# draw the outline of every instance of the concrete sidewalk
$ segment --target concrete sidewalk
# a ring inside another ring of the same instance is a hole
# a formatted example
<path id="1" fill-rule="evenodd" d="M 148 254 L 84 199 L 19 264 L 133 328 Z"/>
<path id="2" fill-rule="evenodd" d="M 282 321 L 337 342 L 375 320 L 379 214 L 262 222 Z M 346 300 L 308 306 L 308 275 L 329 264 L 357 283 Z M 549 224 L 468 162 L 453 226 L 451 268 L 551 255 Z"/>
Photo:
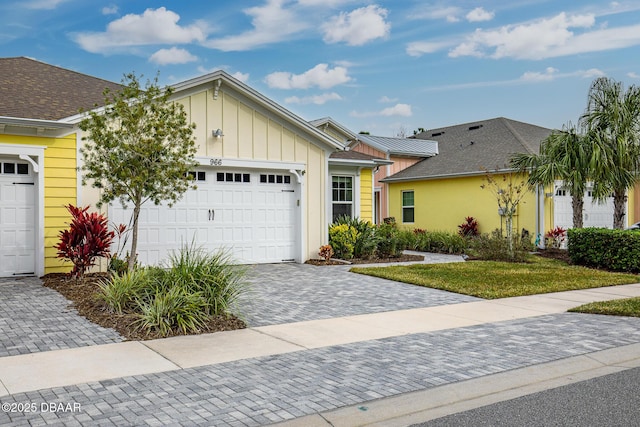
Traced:
<path id="1" fill-rule="evenodd" d="M 125 342 L 5 357 L 0 358 L 0 396 L 71 385 L 213 365 L 259 357 L 270 356 L 400 336 L 466 327 L 510 320 L 531 318 L 564 312 L 570 308 L 589 302 L 640 296 L 640 284 L 627 285 L 494 300 L 479 301 L 424 308 L 411 309 L 275 325 L 204 335 L 176 337 L 142 342 Z"/>

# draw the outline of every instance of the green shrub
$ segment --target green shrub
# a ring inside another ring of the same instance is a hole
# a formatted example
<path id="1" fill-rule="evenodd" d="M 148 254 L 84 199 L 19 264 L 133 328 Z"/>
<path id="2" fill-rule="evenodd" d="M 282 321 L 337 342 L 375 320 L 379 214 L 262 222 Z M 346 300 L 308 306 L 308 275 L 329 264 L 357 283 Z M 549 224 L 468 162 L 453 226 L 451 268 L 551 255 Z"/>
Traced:
<path id="1" fill-rule="evenodd" d="M 144 299 L 144 295 L 152 288 L 151 284 L 152 276 L 147 269 L 137 269 L 130 272 L 126 271 L 122 274 L 113 274 L 109 280 L 103 280 L 99 284 L 98 298 L 106 304 L 108 311 L 119 314 L 128 311 L 134 310 L 137 305 L 137 301 Z"/>
<path id="2" fill-rule="evenodd" d="M 404 240 L 403 238 L 404 234 L 400 231 L 395 223 L 385 223 L 378 226 L 376 230 L 377 244 L 377 253 L 379 257 L 396 257 L 400 255 L 404 249 Z"/>
<path id="3" fill-rule="evenodd" d="M 357 233 L 354 245 L 353 257 L 363 259 L 371 258 L 375 253 L 377 245 L 377 240 L 375 232 L 376 226 L 369 221 L 363 220 L 359 218 L 352 218 L 348 216 L 341 216 L 334 221 L 334 225 L 340 225 L 345 224 L 356 229 Z"/>
<path id="4" fill-rule="evenodd" d="M 403 239 L 406 248 L 418 251 L 425 252 L 452 254 L 461 254 L 465 252 L 469 245 L 469 241 L 462 236 L 456 233 L 445 232 L 441 231 L 428 231 L 421 229 L 415 229 L 411 232 L 407 230 L 402 233 Z"/>
<path id="5" fill-rule="evenodd" d="M 355 246 L 357 238 L 358 232 L 355 227 L 347 224 L 334 224 L 330 226 L 329 233 L 329 243 L 332 247 L 337 258 L 348 260 L 354 257 Z"/>
<path id="6" fill-rule="evenodd" d="M 523 262 L 527 259 L 529 252 L 532 248 L 531 240 L 514 237 L 513 250 L 510 250 L 507 238 L 503 236 L 500 230 L 495 230 L 491 235 L 485 234 L 480 235 L 471 240 L 471 244 L 469 252 L 473 256 L 483 260 L 515 262 Z"/>
<path id="7" fill-rule="evenodd" d="M 623 271 L 636 273 L 640 272 L 640 235 L 637 231 L 621 230 L 614 230 L 599 228 L 585 228 L 581 229 L 571 229 L 567 230 L 568 238 L 568 251 L 571 261 L 575 264 L 615 271 Z"/>
<path id="8" fill-rule="evenodd" d="M 164 268 L 158 267 L 139 268 L 121 275 L 113 275 L 109 281 L 101 284 L 98 296 L 105 304 L 108 310 L 115 313 L 136 314 L 139 318 L 137 324 L 139 328 L 165 336 L 175 332 L 196 332 L 207 320 L 216 315 L 228 315 L 237 309 L 237 303 L 242 294 L 248 291 L 244 267 L 234 265 L 229 257 L 223 252 L 210 253 L 192 244 L 172 254 Z"/>
<path id="9" fill-rule="evenodd" d="M 206 312 L 207 304 L 202 294 L 198 292 L 192 293 L 182 287 L 176 286 L 165 291 L 154 294 L 149 302 L 141 302 L 139 308 L 138 319 L 135 323 L 138 327 L 148 331 L 155 331 L 164 337 L 178 331 L 185 333 L 197 332 L 206 322 L 209 317 Z"/>

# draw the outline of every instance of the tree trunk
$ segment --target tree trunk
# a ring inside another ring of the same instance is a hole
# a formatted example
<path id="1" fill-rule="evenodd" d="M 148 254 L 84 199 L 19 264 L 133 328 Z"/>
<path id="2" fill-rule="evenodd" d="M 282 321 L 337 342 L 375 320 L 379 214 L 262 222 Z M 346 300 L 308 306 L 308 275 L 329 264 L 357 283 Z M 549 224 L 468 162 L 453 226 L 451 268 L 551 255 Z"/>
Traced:
<path id="1" fill-rule="evenodd" d="M 613 229 L 625 229 L 625 214 L 627 197 L 626 193 L 626 189 L 622 190 L 616 189 L 613 194 L 614 200 L 614 208 Z"/>
<path id="2" fill-rule="evenodd" d="M 573 228 L 583 228 L 583 220 L 584 198 L 584 193 L 578 195 L 572 195 L 572 201 L 573 223 Z"/>
<path id="3" fill-rule="evenodd" d="M 128 270 L 133 271 L 135 267 L 137 259 L 137 253 L 138 231 L 138 222 L 141 205 L 139 201 L 134 202 L 133 217 L 132 232 L 131 249 L 131 253 L 129 254 L 128 265 Z"/>

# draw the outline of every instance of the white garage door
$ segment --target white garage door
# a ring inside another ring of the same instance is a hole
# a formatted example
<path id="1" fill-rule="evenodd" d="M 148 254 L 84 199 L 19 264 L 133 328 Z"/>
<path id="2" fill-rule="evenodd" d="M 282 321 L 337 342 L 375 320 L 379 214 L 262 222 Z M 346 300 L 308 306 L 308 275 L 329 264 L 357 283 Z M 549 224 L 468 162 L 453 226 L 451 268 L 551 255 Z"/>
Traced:
<path id="1" fill-rule="evenodd" d="M 298 197 L 294 178 L 287 172 L 200 169 L 193 172 L 198 188 L 187 192 L 180 201 L 171 207 L 163 204 L 157 206 L 149 202 L 142 206 L 139 223 L 138 260 L 144 265 L 156 265 L 165 260 L 170 253 L 191 242 L 211 252 L 225 248 L 236 261 L 243 263 L 265 263 L 293 261 L 296 256 L 297 217 L 296 213 Z M 124 210 L 116 201 L 110 208 L 109 217 L 112 222 L 129 224 L 131 208 Z"/>
<path id="2" fill-rule="evenodd" d="M 584 199 L 583 222 L 583 227 L 596 227 L 613 228 L 613 198 L 607 198 L 603 204 L 593 200 L 591 188 L 585 194 Z M 568 191 L 562 187 L 562 182 L 558 181 L 555 186 L 554 203 L 554 222 L 555 226 L 560 226 L 564 228 L 573 228 L 572 200 Z"/>
<path id="3" fill-rule="evenodd" d="M 26 163 L 6 158 L 0 158 L 0 277 L 8 277 L 25 274 L 34 274 L 35 270 L 35 180 L 31 166 Z"/>

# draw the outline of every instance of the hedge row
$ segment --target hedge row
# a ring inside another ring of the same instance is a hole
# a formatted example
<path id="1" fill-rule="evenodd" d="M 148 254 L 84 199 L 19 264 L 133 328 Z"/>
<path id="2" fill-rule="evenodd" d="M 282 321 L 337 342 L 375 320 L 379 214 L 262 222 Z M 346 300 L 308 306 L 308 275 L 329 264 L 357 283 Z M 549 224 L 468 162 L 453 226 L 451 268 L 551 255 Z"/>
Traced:
<path id="1" fill-rule="evenodd" d="M 616 271 L 623 271 L 636 273 L 640 272 L 640 232 L 635 231 L 615 230 L 599 228 L 585 228 L 581 229 L 568 229 L 568 252 L 571 259 L 574 264 Z"/>

